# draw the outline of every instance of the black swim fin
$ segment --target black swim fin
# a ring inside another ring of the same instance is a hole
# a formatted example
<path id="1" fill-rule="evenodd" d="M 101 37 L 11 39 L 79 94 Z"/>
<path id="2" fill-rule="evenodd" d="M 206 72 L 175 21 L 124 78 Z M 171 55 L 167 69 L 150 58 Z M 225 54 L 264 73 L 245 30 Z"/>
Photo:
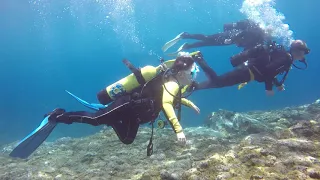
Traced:
<path id="1" fill-rule="evenodd" d="M 39 127 L 38 127 L 26 137 L 17 144 L 17 145 L 9 155 L 12 157 L 20 158 L 24 159 L 30 156 L 46 139 L 50 134 L 57 124 L 57 122 L 53 121 L 49 121 L 48 119 L 50 115 L 47 115 L 41 123 Z"/>

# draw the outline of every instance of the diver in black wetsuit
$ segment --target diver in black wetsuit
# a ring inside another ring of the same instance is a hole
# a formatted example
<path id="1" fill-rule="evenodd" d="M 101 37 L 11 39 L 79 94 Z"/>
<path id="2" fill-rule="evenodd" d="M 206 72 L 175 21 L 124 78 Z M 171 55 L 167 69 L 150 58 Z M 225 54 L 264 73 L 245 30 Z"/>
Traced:
<path id="1" fill-rule="evenodd" d="M 139 71 L 142 73 L 135 75 L 138 77 L 134 78 L 132 74 L 100 91 L 97 96 L 100 102 L 104 105 L 111 103 L 112 104 L 105 108 L 101 109 L 94 113 L 83 111 L 79 111 L 65 112 L 65 110 L 58 108 L 50 115 L 49 120 L 61 123 L 69 124 L 76 123 L 84 123 L 96 126 L 104 124 L 112 127 L 121 141 L 126 144 L 131 144 L 135 138 L 140 124 L 143 124 L 154 121 L 162 110 L 177 136 L 178 141 L 185 143 L 186 139 L 178 118 L 175 113 L 174 109 L 179 101 L 184 105 L 193 109 L 198 112 L 200 112 L 199 108 L 186 98 L 181 98 L 177 100 L 179 92 L 183 93 L 185 91 L 180 88 L 191 84 L 192 80 L 195 76 L 197 68 L 191 55 L 187 54 L 178 57 L 174 60 L 165 61 L 163 66 L 163 64 L 156 67 L 148 66 Z M 136 84 L 138 79 L 147 79 L 149 75 L 152 76 L 151 80 L 145 82 L 140 85 L 131 92 L 128 89 Z M 164 71 L 162 69 L 164 65 L 167 67 L 171 66 L 171 69 Z M 169 77 L 169 82 L 164 82 L 163 76 Z M 167 74 L 171 71 L 175 73 L 171 75 Z M 124 93 L 119 93 L 121 88 Z M 110 96 L 115 96 L 113 101 Z M 122 86 L 120 83 L 126 84 Z"/>
<path id="2" fill-rule="evenodd" d="M 179 52 L 188 49 L 206 46 L 217 46 L 230 45 L 234 44 L 247 50 L 247 49 L 252 48 L 258 44 L 262 44 L 267 41 L 270 41 L 271 39 L 265 31 L 256 23 L 250 20 L 247 19 L 234 23 L 224 24 L 224 32 L 219 33 L 211 35 L 195 34 L 190 34 L 186 32 L 181 33 L 174 39 L 165 44 L 162 51 L 165 51 L 181 39 L 195 39 L 201 41 L 190 44 L 186 43 L 179 48 L 177 52 Z"/>
<path id="3" fill-rule="evenodd" d="M 201 56 L 197 56 L 199 57 L 194 59 L 204 71 L 209 80 L 205 82 L 194 84 L 193 87 L 196 90 L 214 88 L 219 88 L 228 86 L 232 86 L 241 83 L 246 83 L 250 81 L 254 80 L 258 82 L 264 82 L 267 95 L 274 95 L 272 88 L 274 84 L 280 92 L 284 90 L 284 82 L 289 71 L 292 65 L 300 69 L 299 67 L 295 66 L 294 61 L 298 60 L 303 63 L 308 67 L 304 56 L 310 52 L 305 42 L 301 40 L 296 40 L 291 43 L 291 46 L 289 52 L 285 50 L 283 46 L 277 45 L 275 43 L 271 45 L 258 45 L 239 54 L 231 57 L 231 62 L 235 69 L 222 75 L 218 76 L 213 69 L 209 67 Z M 283 73 L 285 73 L 281 81 L 278 80 L 276 76 Z"/>
<path id="4" fill-rule="evenodd" d="M 179 121 L 181 120 L 181 104 L 193 109 L 200 114 L 200 110 L 196 105 L 186 98 L 187 97 L 184 93 L 194 80 L 199 70 L 193 59 L 193 55 L 199 52 L 194 53 L 180 53 L 176 59 L 165 61 L 161 61 L 161 64 L 157 66 L 146 66 L 142 68 L 136 68 L 127 60 L 123 61 L 132 73 L 129 75 L 104 88 L 96 94 L 100 103 L 89 103 L 66 91 L 82 104 L 91 109 L 95 110 L 95 112 L 79 111 L 67 111 L 61 108 L 57 108 L 50 113 L 46 114 L 40 125 L 33 131 L 19 142 L 9 155 L 16 158 L 28 158 L 46 139 L 58 124 L 86 123 L 95 126 L 104 125 L 111 126 L 116 133 L 120 141 L 125 144 L 132 144 L 137 134 L 138 129 L 141 124 L 150 123 L 152 124 L 151 136 L 147 148 L 147 155 L 150 156 L 153 151 L 153 123 L 161 111 L 163 112 L 177 137 L 179 143 L 186 144 L 186 139 L 183 129 Z M 178 108 L 178 115 L 176 115 L 175 108 Z"/>

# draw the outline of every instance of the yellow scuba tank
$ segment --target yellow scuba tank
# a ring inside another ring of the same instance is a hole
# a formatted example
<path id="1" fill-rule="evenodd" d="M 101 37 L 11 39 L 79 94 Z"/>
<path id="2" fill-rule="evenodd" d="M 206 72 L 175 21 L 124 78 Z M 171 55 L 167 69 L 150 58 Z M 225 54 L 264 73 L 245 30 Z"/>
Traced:
<path id="1" fill-rule="evenodd" d="M 125 60 L 124 61 L 124 62 L 127 66 L 133 73 L 106 87 L 105 89 L 107 93 L 112 100 L 114 100 L 118 97 L 123 95 L 125 93 L 129 93 L 140 86 L 149 81 L 159 74 L 159 73 L 167 68 L 171 67 L 174 62 L 174 60 L 170 60 L 162 63 L 162 64 L 156 67 L 148 65 L 140 69 L 135 68 L 131 63 Z"/>
<path id="2" fill-rule="evenodd" d="M 129 93 L 136 88 L 140 86 L 140 84 L 137 78 L 134 73 L 131 73 L 131 74 L 110 85 L 106 87 L 106 90 L 108 94 L 113 100 L 118 97 L 124 94 L 125 93 Z M 140 69 L 143 79 L 147 82 L 157 75 L 157 68 L 152 66 L 146 66 Z"/>

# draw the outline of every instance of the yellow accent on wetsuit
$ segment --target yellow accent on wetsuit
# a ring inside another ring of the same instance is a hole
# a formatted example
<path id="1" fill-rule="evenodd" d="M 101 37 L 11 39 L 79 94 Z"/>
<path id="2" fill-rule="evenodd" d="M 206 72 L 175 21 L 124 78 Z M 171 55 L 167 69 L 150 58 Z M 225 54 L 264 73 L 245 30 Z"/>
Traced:
<path id="1" fill-rule="evenodd" d="M 246 83 L 240 83 L 242 84 L 238 85 L 238 90 L 239 90 L 244 87 L 244 86 L 248 84 L 248 82 L 244 82 Z M 250 69 L 249 68 L 250 77 L 250 81 L 249 82 L 254 80 L 254 75 Z"/>
<path id="2" fill-rule="evenodd" d="M 168 118 L 168 119 L 171 123 L 176 134 L 177 133 L 182 132 L 182 128 L 175 113 L 174 109 L 173 104 L 175 97 L 178 93 L 180 88 L 179 87 L 178 83 L 171 81 L 167 82 L 163 85 L 163 91 L 162 104 L 164 111 L 164 112 Z M 181 101 L 182 104 L 187 106 L 189 107 L 193 107 L 194 105 L 191 101 L 184 98 L 182 98 Z M 165 85 L 166 89 L 164 87 Z M 169 92 L 166 91 L 168 90 Z"/>

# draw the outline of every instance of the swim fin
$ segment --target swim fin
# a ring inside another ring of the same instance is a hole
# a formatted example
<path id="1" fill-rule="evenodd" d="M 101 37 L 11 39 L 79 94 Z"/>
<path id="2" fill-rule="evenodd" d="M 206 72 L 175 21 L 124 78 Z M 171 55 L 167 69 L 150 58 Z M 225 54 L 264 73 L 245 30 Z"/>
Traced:
<path id="1" fill-rule="evenodd" d="M 180 40 L 182 39 L 181 35 L 185 33 L 184 32 L 182 33 L 181 33 L 175 37 L 175 38 L 171 40 L 166 43 L 165 44 L 162 48 L 163 53 L 164 52 L 168 50 L 168 49 L 174 45 Z"/>
<path id="2" fill-rule="evenodd" d="M 166 55 L 171 56 L 177 56 L 179 52 L 180 52 L 186 48 L 184 47 L 188 44 L 186 43 L 183 44 L 183 45 L 179 47 L 179 49 L 175 52 L 166 54 Z"/>
<path id="3" fill-rule="evenodd" d="M 49 121 L 48 119 L 50 115 L 44 118 L 39 127 L 38 127 L 31 133 L 17 144 L 17 145 L 9 155 L 9 156 L 19 158 L 25 159 L 26 158 L 32 154 L 47 138 L 50 134 L 57 124 L 57 122 L 53 121 Z"/>
<path id="4" fill-rule="evenodd" d="M 79 102 L 85 106 L 91 109 L 98 111 L 99 109 L 103 109 L 109 106 L 107 105 L 106 105 L 95 103 L 89 103 L 83 100 L 70 92 L 66 90 L 65 91 L 73 97 Z"/>

